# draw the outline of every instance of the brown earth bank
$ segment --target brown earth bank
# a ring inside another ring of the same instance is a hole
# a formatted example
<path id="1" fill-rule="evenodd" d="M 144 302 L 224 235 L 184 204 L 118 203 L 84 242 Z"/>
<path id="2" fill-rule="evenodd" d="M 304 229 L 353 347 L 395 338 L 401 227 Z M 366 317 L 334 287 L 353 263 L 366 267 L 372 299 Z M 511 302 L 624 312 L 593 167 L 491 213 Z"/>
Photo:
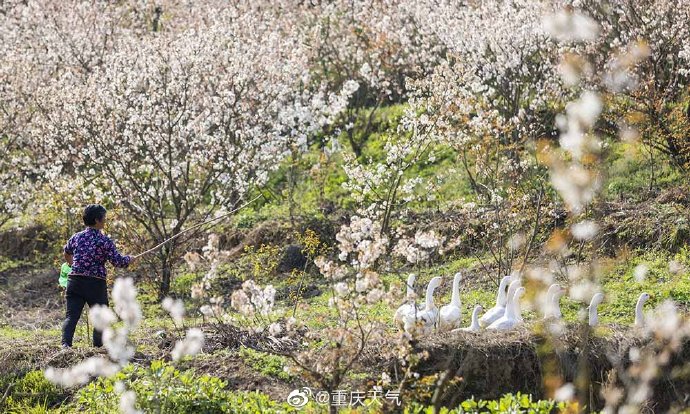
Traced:
<path id="1" fill-rule="evenodd" d="M 427 351 L 428 357 L 413 369 L 423 377 L 443 373 L 458 381 L 449 381 L 442 386 L 438 399 L 442 405 L 453 407 L 468 398 L 495 399 L 506 393 L 530 393 L 536 398 L 550 398 L 562 382 L 578 382 L 578 373 L 589 372 L 590 386 L 589 408 L 603 409 L 602 389 L 620 384 L 630 363 L 629 355 L 632 348 L 646 349 L 652 343 L 631 328 L 606 327 L 598 329 L 595 335 L 578 325 L 567 326 L 563 333 L 554 337 L 539 334 L 540 326 L 529 326 L 510 332 L 452 333 L 438 334 L 412 342 L 415 352 Z M 300 345 L 292 339 L 277 338 L 228 325 L 211 324 L 203 326 L 206 336 L 203 355 L 178 363 L 180 369 L 191 368 L 197 372 L 216 376 L 226 381 L 231 390 L 259 390 L 278 400 L 284 400 L 291 390 L 304 384 L 299 380 L 287 382 L 261 374 L 246 364 L 236 352 L 242 346 L 266 352 L 285 353 L 299 349 Z M 62 350 L 57 346 L 59 338 L 47 333 L 24 338 L 0 338 L 0 376 L 7 378 L 35 369 L 44 369 L 48 366 L 67 367 L 93 355 L 104 354 L 105 350 L 86 347 Z M 667 367 L 660 367 L 652 384 L 653 396 L 646 404 L 654 412 L 665 412 L 686 406 L 690 395 L 690 340 L 672 357 Z M 397 338 L 392 335 L 386 342 L 369 345 L 353 369 L 368 376 L 342 385 L 354 389 L 362 384 L 378 381 L 382 372 L 388 372 L 395 387 L 405 369 L 395 356 L 394 349 Z M 133 363 L 146 364 L 155 359 L 168 360 L 177 332 L 151 332 L 136 340 L 138 347 L 147 351 L 136 353 Z"/>
<path id="2" fill-rule="evenodd" d="M 663 249 L 675 252 L 690 239 L 690 216 L 687 209 L 690 205 L 690 199 L 685 188 L 675 187 L 663 191 L 654 199 L 643 202 L 621 201 L 600 201 L 592 205 L 591 216 L 600 220 L 602 225 L 596 244 L 602 248 L 604 254 L 614 254 L 623 247 L 645 249 Z M 353 211 L 337 210 L 324 217 L 297 216 L 292 219 L 273 219 L 261 222 L 249 227 L 231 225 L 214 227 L 209 231 L 216 231 L 220 237 L 220 248 L 229 252 L 229 259 L 239 257 L 248 246 L 274 245 L 285 248 L 296 243 L 296 235 L 310 229 L 316 233 L 322 242 L 331 247 L 336 244 L 335 236 L 341 225 L 347 224 Z M 399 217 L 401 228 L 409 233 L 418 229 L 435 230 L 449 240 L 467 234 L 482 234 L 487 217 L 493 217 L 493 212 L 468 212 L 450 209 L 445 211 L 412 212 L 404 217 Z M 49 229 L 39 225 L 0 232 L 0 256 L 21 260 L 43 254 L 54 253 L 63 242 Z M 565 225 L 567 217 L 565 212 L 555 208 L 553 213 L 540 219 L 540 234 L 545 237 L 554 229 Z M 463 254 L 473 254 L 483 247 L 475 238 L 469 237 L 448 253 Z M 205 239 L 191 243 L 190 249 L 199 250 L 206 244 Z"/>
<path id="3" fill-rule="evenodd" d="M 604 328 L 595 335 L 586 327 L 570 325 L 563 333 L 556 337 L 542 335 L 527 327 L 509 332 L 483 331 L 479 333 L 450 333 L 434 335 L 415 343 L 415 352 L 426 351 L 429 356 L 414 370 L 422 376 L 444 373 L 458 381 L 447 381 L 439 396 L 442 405 L 452 407 L 469 398 L 486 399 L 496 399 L 506 393 L 528 393 L 539 399 L 553 398 L 553 392 L 564 382 L 577 383 L 588 376 L 581 377 L 582 373 L 589 373 L 589 399 L 586 404 L 593 409 L 600 410 L 604 408 L 605 402 L 602 391 L 613 386 L 622 387 L 626 372 L 631 364 L 629 356 L 632 348 L 643 350 L 654 345 L 650 339 L 641 338 L 640 333 L 631 329 Z M 644 404 L 654 412 L 668 412 L 687 407 L 690 399 L 690 340 L 686 340 L 666 365 L 658 368 L 656 377 L 652 384 L 652 397 Z M 389 360 L 389 371 L 391 375 L 402 370 L 399 360 Z"/>
<path id="4" fill-rule="evenodd" d="M 5 325 L 17 328 L 29 329 L 44 328 L 51 328 L 59 325 L 64 317 L 64 309 L 65 305 L 62 290 L 58 284 L 58 269 L 48 269 L 26 266 L 19 267 L 0 272 L 0 326 Z"/>
<path id="5" fill-rule="evenodd" d="M 0 232 L 0 257 L 4 257 L 16 260 L 25 260 L 32 257 L 50 252 L 60 243 L 64 243 L 56 233 L 42 225 L 32 225 L 26 227 L 11 229 Z"/>

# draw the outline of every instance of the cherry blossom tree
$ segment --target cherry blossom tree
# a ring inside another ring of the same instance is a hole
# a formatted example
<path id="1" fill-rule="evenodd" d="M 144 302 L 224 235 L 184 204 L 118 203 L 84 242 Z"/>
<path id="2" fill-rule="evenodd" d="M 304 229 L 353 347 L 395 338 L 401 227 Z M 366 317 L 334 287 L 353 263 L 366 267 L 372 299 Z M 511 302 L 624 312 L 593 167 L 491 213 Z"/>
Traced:
<path id="1" fill-rule="evenodd" d="M 419 26 L 429 28 L 447 50 L 445 59 L 426 77 L 409 81 L 409 106 L 403 125 L 413 126 L 414 134 L 406 139 L 406 146 L 414 147 L 414 142 L 448 146 L 453 149 L 475 196 L 474 204 L 485 219 L 490 219 L 477 240 L 492 253 L 501 277 L 512 267 L 514 260 L 525 260 L 533 238 L 528 236 L 537 226 L 546 194 L 547 172 L 536 162 L 536 142 L 541 138 L 555 139 L 556 134 L 552 125 L 558 107 L 567 95 L 557 72 L 557 44 L 548 37 L 541 24 L 542 15 L 552 10 L 549 4 L 524 0 L 462 3 L 454 2 L 421 2 L 414 7 L 413 12 Z M 393 177 L 401 175 L 380 164 L 379 175 Z M 433 162 L 435 158 L 432 152 L 422 155 L 420 162 Z M 415 184 L 422 188 L 431 188 L 432 183 L 427 180 Z"/>
<path id="2" fill-rule="evenodd" d="M 36 100 L 40 88 L 60 78 L 66 84 L 68 79 L 77 83 L 102 64 L 105 57 L 124 35 L 143 28 L 143 21 L 137 21 L 130 12 L 132 7 L 124 3 L 101 2 L 95 3 L 68 0 L 64 2 L 36 1 L 8 1 L 0 5 L 0 122 L 0 183 L 0 224 L 22 210 L 46 184 L 52 189 L 58 188 L 60 166 L 52 154 L 44 158 L 32 150 L 29 132 L 39 106 Z"/>
<path id="3" fill-rule="evenodd" d="M 381 107 L 403 101 L 407 96 L 406 80 L 423 77 L 439 60 L 444 49 L 433 33 L 420 26 L 414 18 L 413 11 L 414 2 L 406 0 L 392 0 L 382 1 L 358 0 L 346 1 L 320 2 L 303 6 L 299 11 L 304 17 L 304 40 L 315 50 L 310 67 L 316 81 L 327 81 L 331 90 L 339 90 L 348 80 L 355 80 L 361 85 L 344 114 L 336 126 L 342 133 L 344 138 L 355 155 L 360 156 L 374 126 L 373 121 Z"/>
<path id="4" fill-rule="evenodd" d="M 105 64 L 93 69 L 81 84 L 60 79 L 39 90 L 37 94 L 41 115 L 35 122 L 34 144 L 44 154 L 57 154 L 63 162 L 63 173 L 79 175 L 101 190 L 105 197 L 123 206 L 131 218 L 141 225 L 155 243 L 178 234 L 188 221 L 204 218 L 237 204 L 249 189 L 266 181 L 268 173 L 285 154 L 287 142 L 294 140 L 306 141 L 305 137 L 318 131 L 344 108 L 356 84 L 346 83 L 341 95 L 326 93 L 323 88 L 311 90 L 302 88 L 309 75 L 306 69 L 307 56 L 304 49 L 295 47 L 290 38 L 281 35 L 281 28 L 270 25 L 267 16 L 249 11 L 230 10 L 203 30 L 192 29 L 168 33 L 146 39 L 133 36 L 123 39 L 116 49 L 105 57 Z M 158 253 L 162 296 L 169 290 L 172 264 L 177 258 L 180 240 L 163 246 Z"/>
<path id="5" fill-rule="evenodd" d="M 637 128 L 641 142 L 651 150 L 660 152 L 668 157 L 676 167 L 685 168 L 690 167 L 690 143 L 687 138 L 690 127 L 690 115 L 687 89 L 690 79 L 690 56 L 688 42 L 690 35 L 690 2 L 679 0 L 648 0 L 632 2 L 620 0 L 592 1 L 586 0 L 577 4 L 582 11 L 600 24 L 601 32 L 597 42 L 588 46 L 584 52 L 592 63 L 593 72 L 599 75 L 592 78 L 617 94 L 617 105 L 607 118 L 617 126 Z M 621 114 L 629 114 L 627 123 L 620 125 Z"/>

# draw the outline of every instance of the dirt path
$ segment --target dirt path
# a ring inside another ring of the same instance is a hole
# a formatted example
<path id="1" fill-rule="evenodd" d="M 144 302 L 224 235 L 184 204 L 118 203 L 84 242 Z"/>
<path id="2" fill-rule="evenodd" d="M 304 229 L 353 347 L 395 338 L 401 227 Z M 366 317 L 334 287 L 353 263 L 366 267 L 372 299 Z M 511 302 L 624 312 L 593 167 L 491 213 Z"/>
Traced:
<path id="1" fill-rule="evenodd" d="M 61 290 L 58 285 L 58 273 L 56 269 L 39 269 L 27 267 L 13 269 L 0 273 L 0 325 L 24 329 L 47 329 L 59 327 L 64 315 L 64 300 Z"/>

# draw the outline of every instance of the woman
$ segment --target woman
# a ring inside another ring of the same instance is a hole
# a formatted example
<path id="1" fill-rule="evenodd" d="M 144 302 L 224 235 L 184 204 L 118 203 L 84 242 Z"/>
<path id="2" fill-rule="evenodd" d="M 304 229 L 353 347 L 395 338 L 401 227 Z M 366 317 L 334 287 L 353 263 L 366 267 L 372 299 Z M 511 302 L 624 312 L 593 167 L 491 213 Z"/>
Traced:
<path id="1" fill-rule="evenodd" d="M 74 234 L 63 248 L 65 258 L 68 262 L 72 260 L 73 264 L 69 277 L 66 292 L 66 317 L 62 329 L 62 347 L 71 347 L 76 326 L 80 317 L 85 303 L 92 307 L 96 305 L 108 305 L 105 262 L 110 261 L 114 266 L 125 268 L 134 260 L 131 256 L 123 256 L 117 250 L 112 240 L 101 232 L 104 227 L 106 219 L 106 209 L 98 204 L 91 204 L 84 209 L 83 218 L 86 229 Z M 93 344 L 97 347 L 102 347 L 102 332 L 93 329 Z"/>

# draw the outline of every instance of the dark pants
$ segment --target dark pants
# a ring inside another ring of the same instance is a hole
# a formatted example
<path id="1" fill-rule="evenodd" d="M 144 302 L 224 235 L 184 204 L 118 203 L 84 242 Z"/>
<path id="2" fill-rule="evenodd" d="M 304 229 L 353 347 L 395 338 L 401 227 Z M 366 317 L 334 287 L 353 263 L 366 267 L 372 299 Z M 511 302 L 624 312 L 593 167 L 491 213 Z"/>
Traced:
<path id="1" fill-rule="evenodd" d="M 99 304 L 108 306 L 107 288 L 105 279 L 85 276 L 70 276 L 66 290 L 66 318 L 62 327 L 62 345 L 71 347 L 75 330 L 86 302 L 90 307 Z M 93 330 L 93 345 L 97 347 L 102 347 L 102 332 Z"/>

